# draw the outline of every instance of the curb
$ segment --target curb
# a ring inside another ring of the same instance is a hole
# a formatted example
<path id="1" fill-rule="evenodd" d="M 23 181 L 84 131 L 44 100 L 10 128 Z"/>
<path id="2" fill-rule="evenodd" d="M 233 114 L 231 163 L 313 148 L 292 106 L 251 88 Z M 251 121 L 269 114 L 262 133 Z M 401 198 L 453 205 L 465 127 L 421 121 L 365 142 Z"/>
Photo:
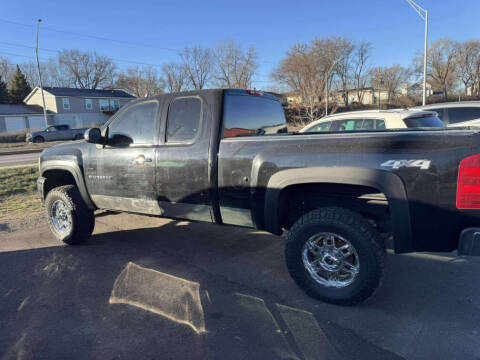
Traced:
<path id="1" fill-rule="evenodd" d="M 1 170 L 10 169 L 18 168 L 29 167 L 33 167 L 38 165 L 35 163 L 24 163 L 26 164 L 14 165 L 10 165 L 4 166 L 0 165 L 0 172 Z"/>
<path id="2" fill-rule="evenodd" d="M 0 150 L 0 156 L 13 155 L 22 154 L 35 153 L 42 152 L 45 148 L 41 149 L 37 149 L 23 150 L 10 151 L 6 152 L 1 152 Z"/>

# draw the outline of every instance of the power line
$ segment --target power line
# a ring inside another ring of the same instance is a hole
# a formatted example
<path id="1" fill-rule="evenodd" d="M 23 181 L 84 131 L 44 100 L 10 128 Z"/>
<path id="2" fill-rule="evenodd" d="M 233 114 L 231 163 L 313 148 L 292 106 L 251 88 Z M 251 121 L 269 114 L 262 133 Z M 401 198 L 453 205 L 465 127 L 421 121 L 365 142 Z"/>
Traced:
<path id="1" fill-rule="evenodd" d="M 165 47 L 161 47 L 152 45 L 133 42 L 103 37 L 88 34 L 84 34 L 68 31 L 60 30 L 48 27 L 42 27 L 42 31 L 44 30 L 52 32 L 60 33 L 77 36 L 82 37 L 90 38 L 105 41 L 109 41 L 117 43 L 130 45 L 144 47 L 153 48 L 161 50 L 172 51 L 177 53 L 180 51 L 177 49 L 169 48 Z M 2 22 L 25 27 L 34 27 L 34 25 L 25 24 L 4 19 L 0 19 L 0 22 Z"/>
<path id="2" fill-rule="evenodd" d="M 157 64 L 155 64 L 140 62 L 128 60 L 115 58 L 109 58 L 116 61 L 121 62 L 136 64 L 150 66 L 160 67 L 163 65 Z M 33 49 L 36 47 L 22 44 L 14 44 L 6 42 L 0 41 L 0 44 L 3 44 L 8 46 Z M 62 51 L 60 50 L 56 50 L 43 48 L 39 48 L 39 50 L 55 53 L 58 53 Z"/>
<path id="3" fill-rule="evenodd" d="M 13 56 L 22 57 L 24 58 L 35 59 L 34 56 L 30 56 L 19 54 L 12 53 L 8 52 L 4 52 L 3 50 L 0 50 L 0 54 L 4 55 Z M 48 59 L 40 58 L 41 60 L 45 61 Z"/>
<path id="4" fill-rule="evenodd" d="M 179 54 L 181 50 L 172 48 L 155 46 L 156 45 L 144 44 L 110 38 L 92 35 L 79 33 L 75 32 L 60 30 L 56 29 L 47 27 L 42 27 L 42 30 L 46 30 L 52 32 L 60 33 L 65 34 L 89 38 L 105 41 L 109 41 L 121 44 L 131 45 L 133 46 L 144 47 L 174 52 Z M 14 25 L 32 28 L 36 26 L 23 23 L 8 20 L 0 18 L 0 22 L 2 22 Z M 277 62 L 272 61 L 259 61 L 260 63 L 275 64 Z M 116 60 L 121 61 L 127 62 L 127 60 Z M 157 64 L 152 66 L 158 66 Z"/>

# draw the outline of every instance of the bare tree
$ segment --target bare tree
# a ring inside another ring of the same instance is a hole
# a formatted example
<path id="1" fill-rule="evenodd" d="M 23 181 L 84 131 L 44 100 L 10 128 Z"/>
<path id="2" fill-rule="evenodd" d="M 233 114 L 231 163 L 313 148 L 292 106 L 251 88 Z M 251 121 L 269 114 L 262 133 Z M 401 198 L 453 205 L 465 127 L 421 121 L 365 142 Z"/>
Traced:
<path id="1" fill-rule="evenodd" d="M 464 84 L 465 95 L 470 88 L 472 95 L 480 95 L 480 41 L 476 40 L 470 40 L 457 44 L 457 53 L 456 57 L 457 67 L 457 73 L 460 81 Z"/>
<path id="2" fill-rule="evenodd" d="M 308 121 L 312 121 L 316 119 L 321 111 L 319 107 L 320 102 L 324 90 L 325 80 L 325 71 L 319 66 L 316 52 L 307 44 L 301 43 L 292 46 L 290 50 L 286 53 L 286 58 L 280 63 L 279 67 L 272 72 L 271 77 L 280 83 L 286 85 L 293 92 L 300 97 L 302 105 L 305 111 L 305 115 Z"/>
<path id="3" fill-rule="evenodd" d="M 137 97 L 147 97 L 163 93 L 163 89 L 165 86 L 163 81 L 153 67 L 145 67 L 141 68 L 137 67 L 129 67 L 126 71 L 119 74 L 115 86 L 119 88 L 125 89 Z"/>
<path id="4" fill-rule="evenodd" d="M 407 80 L 410 76 L 409 71 L 405 68 L 399 65 L 394 65 L 390 67 L 378 67 L 371 69 L 370 73 L 371 81 L 371 86 L 374 88 L 379 89 L 379 87 L 387 91 L 387 102 L 390 103 L 397 97 L 401 84 Z"/>
<path id="5" fill-rule="evenodd" d="M 363 100 L 368 80 L 368 75 L 370 70 L 369 65 L 369 59 L 371 55 L 372 48 L 372 44 L 369 42 L 362 42 L 356 45 L 353 55 L 353 74 L 353 84 L 356 89 L 357 95 L 357 99 L 359 103 L 363 103 Z"/>
<path id="6" fill-rule="evenodd" d="M 39 85 L 38 76 L 38 71 L 36 63 L 32 61 L 28 61 L 23 63 L 19 65 L 21 70 L 25 77 L 29 85 L 33 88 Z M 46 79 L 46 75 L 44 69 L 44 65 L 42 62 L 41 66 L 42 76 L 44 86 L 50 86 L 50 85 Z"/>
<path id="7" fill-rule="evenodd" d="M 165 79 L 167 90 L 170 92 L 179 92 L 188 89 L 188 77 L 185 71 L 185 68 L 181 64 L 173 62 L 162 65 L 162 71 Z"/>
<path id="8" fill-rule="evenodd" d="M 205 88 L 211 78 L 214 64 L 213 60 L 212 51 L 208 48 L 204 48 L 199 46 L 195 46 L 191 48 L 185 48 L 179 55 L 182 61 L 183 67 L 192 88 L 197 90 Z"/>
<path id="9" fill-rule="evenodd" d="M 4 57 L 0 57 L 0 77 L 4 80 L 2 81 L 8 82 L 13 74 L 15 70 L 15 68 L 11 61 L 8 58 Z"/>
<path id="10" fill-rule="evenodd" d="M 68 75 L 77 88 L 92 89 L 112 87 L 114 80 L 116 65 L 110 58 L 100 55 L 95 52 L 91 53 L 87 52 L 82 52 L 78 50 L 65 50 L 59 53 L 58 62 L 60 66 Z"/>
<path id="11" fill-rule="evenodd" d="M 427 79 L 431 86 L 442 91 L 445 101 L 448 97 L 448 94 L 453 88 L 455 84 L 455 75 L 457 63 L 456 58 L 457 60 L 456 54 L 457 46 L 455 42 L 448 38 L 444 38 L 436 41 L 430 46 L 427 52 Z M 417 53 L 414 62 L 415 69 L 417 73 L 421 73 L 423 64 L 423 54 Z"/>
<path id="12" fill-rule="evenodd" d="M 354 45 L 351 41 L 347 39 L 343 39 L 339 38 L 338 41 L 337 48 L 339 61 L 337 63 L 335 67 L 336 71 L 339 81 L 342 93 L 343 100 L 345 105 L 348 106 L 349 102 L 349 96 L 348 96 L 352 81 L 352 55 L 354 51 Z"/>
<path id="13" fill-rule="evenodd" d="M 245 53 L 240 45 L 232 41 L 226 41 L 216 46 L 214 50 L 216 61 L 216 78 L 220 87 L 233 88 L 249 88 L 251 85 L 252 79 L 258 66 L 257 61 L 258 56 L 255 49 L 251 46 Z"/>
<path id="14" fill-rule="evenodd" d="M 68 72 L 64 71 L 66 70 L 60 66 L 57 59 L 50 59 L 49 61 L 40 63 L 42 82 L 44 86 L 61 87 L 75 87 L 75 83 L 73 79 Z M 32 88 L 39 85 L 38 74 L 37 66 L 35 62 L 29 61 L 30 62 L 25 62 L 20 65 L 21 70 L 24 74 L 29 84 Z"/>

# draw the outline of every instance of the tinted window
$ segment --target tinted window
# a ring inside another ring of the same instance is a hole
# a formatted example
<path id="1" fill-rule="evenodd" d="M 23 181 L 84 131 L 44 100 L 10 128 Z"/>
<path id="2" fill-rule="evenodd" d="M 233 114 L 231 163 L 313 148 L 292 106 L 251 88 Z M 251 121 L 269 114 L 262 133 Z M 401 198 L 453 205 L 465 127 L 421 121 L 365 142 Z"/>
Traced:
<path id="1" fill-rule="evenodd" d="M 370 119 L 342 119 L 344 120 L 340 120 L 334 121 L 331 130 L 336 131 L 343 131 L 364 130 L 373 129 L 374 120 Z"/>
<path id="2" fill-rule="evenodd" d="M 125 109 L 109 126 L 108 135 L 108 143 L 111 145 L 127 145 L 132 143 L 141 144 L 152 144 L 154 140 L 155 126 L 158 103 L 155 101 L 148 102 L 137 104 Z"/>
<path id="3" fill-rule="evenodd" d="M 328 121 L 329 122 L 324 122 L 311 127 L 307 130 L 305 131 L 308 132 L 324 132 L 329 131 L 331 126 L 332 122 Z"/>
<path id="4" fill-rule="evenodd" d="M 225 138 L 241 136 L 266 135 L 280 133 L 287 131 L 285 118 L 281 104 L 276 100 L 262 96 L 240 95 L 226 95 L 224 102 L 224 124 L 225 128 L 224 133 Z"/>
<path id="5" fill-rule="evenodd" d="M 194 139 L 199 129 L 201 112 L 201 101 L 197 98 L 190 97 L 192 98 L 180 98 L 175 100 L 170 104 L 168 113 L 166 142 L 179 142 L 188 141 Z"/>
<path id="6" fill-rule="evenodd" d="M 363 119 L 362 122 L 358 122 L 358 120 L 355 124 L 355 130 L 373 130 L 374 128 L 374 119 Z"/>
<path id="7" fill-rule="evenodd" d="M 480 107 L 460 107 L 456 108 L 448 108 L 449 122 L 450 124 L 477 119 L 479 119 L 480 117 Z"/>
<path id="8" fill-rule="evenodd" d="M 385 129 L 386 127 L 386 125 L 384 120 L 376 120 L 376 129 Z"/>
<path id="9" fill-rule="evenodd" d="M 414 118 L 404 119 L 405 124 L 408 128 L 423 127 L 443 127 L 445 126 L 443 122 L 437 117 L 417 117 L 419 118 Z"/>

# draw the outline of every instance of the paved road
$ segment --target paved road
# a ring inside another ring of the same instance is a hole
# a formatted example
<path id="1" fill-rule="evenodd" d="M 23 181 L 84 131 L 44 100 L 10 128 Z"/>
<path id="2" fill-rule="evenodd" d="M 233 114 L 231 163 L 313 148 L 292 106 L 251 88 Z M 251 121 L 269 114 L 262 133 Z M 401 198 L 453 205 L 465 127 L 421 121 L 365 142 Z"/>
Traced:
<path id="1" fill-rule="evenodd" d="M 388 270 L 383 286 L 374 298 L 356 307 L 342 307 L 321 303 L 308 297 L 296 287 L 286 272 L 282 256 L 284 244 L 282 238 L 252 230 L 173 221 L 125 214 L 97 216 L 95 234 L 88 244 L 80 246 L 60 246 L 53 241 L 44 225 L 31 230 L 8 232 L 8 224 L 0 224 L 0 303 L 0 359 L 11 359 L 264 359 L 478 359 L 480 352 L 480 259 L 420 254 L 388 256 Z"/>
<path id="2" fill-rule="evenodd" d="M 35 153 L 18 154 L 12 155 L 0 155 L 0 167 L 14 166 L 19 165 L 30 164 L 36 164 L 41 153 L 37 152 Z"/>

